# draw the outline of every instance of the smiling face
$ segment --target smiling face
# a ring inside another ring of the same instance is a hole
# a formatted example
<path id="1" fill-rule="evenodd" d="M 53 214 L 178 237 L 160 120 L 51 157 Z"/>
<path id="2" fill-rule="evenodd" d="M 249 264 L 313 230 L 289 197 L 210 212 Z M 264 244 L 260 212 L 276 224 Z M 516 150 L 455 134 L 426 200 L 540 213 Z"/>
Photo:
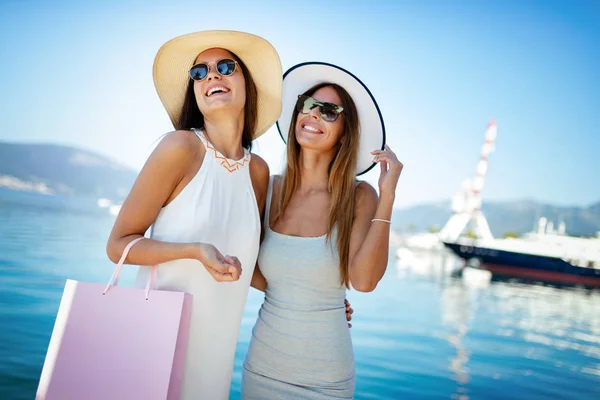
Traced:
<path id="1" fill-rule="evenodd" d="M 324 121 L 321 117 L 319 107 L 315 107 L 307 114 L 298 113 L 296 121 L 295 132 L 296 140 L 301 147 L 321 150 L 326 151 L 334 149 L 339 144 L 344 128 L 344 114 L 341 114 L 336 121 L 330 122 Z M 337 92 L 331 86 L 327 86 L 317 90 L 311 97 L 319 101 L 341 105 L 342 101 Z"/>
<path id="2" fill-rule="evenodd" d="M 218 48 L 206 50 L 198 55 L 198 56 L 193 64 L 204 63 L 208 64 L 210 69 L 206 78 L 201 81 L 194 81 L 194 93 L 198 107 L 204 116 L 209 116 L 214 113 L 229 110 L 235 113 L 243 112 L 246 101 L 245 80 L 241 68 L 238 63 L 233 74 L 226 76 L 219 74 L 216 68 L 216 63 L 220 60 L 227 58 L 232 59 L 237 61 L 229 51 Z"/>

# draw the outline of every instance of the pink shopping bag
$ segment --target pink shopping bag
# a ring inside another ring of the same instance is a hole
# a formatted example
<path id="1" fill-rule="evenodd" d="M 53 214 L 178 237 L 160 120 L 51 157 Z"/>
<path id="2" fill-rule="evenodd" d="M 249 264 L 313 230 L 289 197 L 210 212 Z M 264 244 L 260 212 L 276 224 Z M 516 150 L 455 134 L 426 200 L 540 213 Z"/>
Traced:
<path id="1" fill-rule="evenodd" d="M 36 399 L 53 400 L 86 399 L 120 400 L 179 399 L 191 316 L 192 296 L 181 292 L 153 290 L 157 267 L 153 267 L 145 290 L 117 286 L 120 270 L 131 247 L 143 237 L 131 242 L 125 249 L 108 285 L 67 280 L 57 315 L 39 383 Z"/>

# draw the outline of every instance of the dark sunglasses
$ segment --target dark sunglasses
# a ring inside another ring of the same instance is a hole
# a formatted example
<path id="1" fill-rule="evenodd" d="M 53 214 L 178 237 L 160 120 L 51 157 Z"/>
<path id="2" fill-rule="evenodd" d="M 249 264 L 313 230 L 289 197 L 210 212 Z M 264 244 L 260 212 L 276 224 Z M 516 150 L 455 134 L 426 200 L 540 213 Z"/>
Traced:
<path id="1" fill-rule="evenodd" d="M 231 59 L 226 58 L 220 60 L 216 62 L 216 70 L 220 75 L 225 76 L 230 76 L 235 72 L 236 68 L 237 62 Z M 201 81 L 206 78 L 210 70 L 210 67 L 208 63 L 200 63 L 191 67 L 189 73 L 192 80 Z"/>
<path id="2" fill-rule="evenodd" d="M 321 118 L 325 121 L 330 122 L 336 121 L 339 116 L 343 111 L 343 107 L 333 103 L 321 102 L 309 96 L 305 95 L 299 95 L 297 100 L 296 107 L 297 111 L 303 114 L 307 114 L 311 112 L 311 110 L 318 106 Z"/>

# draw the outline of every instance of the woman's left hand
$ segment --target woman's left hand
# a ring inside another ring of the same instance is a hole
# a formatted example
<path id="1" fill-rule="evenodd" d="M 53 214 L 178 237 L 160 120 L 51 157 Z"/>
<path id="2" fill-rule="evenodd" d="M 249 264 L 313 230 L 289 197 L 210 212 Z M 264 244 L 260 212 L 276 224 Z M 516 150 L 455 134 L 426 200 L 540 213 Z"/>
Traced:
<path id="1" fill-rule="evenodd" d="M 384 150 L 376 150 L 370 153 L 374 155 L 374 162 L 380 163 L 381 171 L 379 181 L 379 187 L 380 193 L 387 193 L 394 195 L 399 178 L 403 168 L 403 164 L 398 159 L 396 155 L 387 144 L 385 145 Z"/>
<path id="2" fill-rule="evenodd" d="M 351 307 L 350 304 L 347 299 L 345 299 L 346 313 L 346 317 L 347 321 L 351 321 L 352 319 L 352 315 L 354 311 Z M 352 324 L 348 323 L 348 327 L 351 328 L 352 326 Z"/>

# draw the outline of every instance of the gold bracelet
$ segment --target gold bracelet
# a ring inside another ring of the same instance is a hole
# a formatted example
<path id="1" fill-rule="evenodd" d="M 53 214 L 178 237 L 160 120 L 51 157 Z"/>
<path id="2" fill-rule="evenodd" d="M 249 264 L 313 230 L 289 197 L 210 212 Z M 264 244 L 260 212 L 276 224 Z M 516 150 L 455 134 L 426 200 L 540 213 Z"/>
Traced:
<path id="1" fill-rule="evenodd" d="M 376 219 L 372 219 L 372 222 L 378 221 L 385 222 L 389 224 L 391 224 L 391 221 L 389 220 L 374 218 Z"/>

